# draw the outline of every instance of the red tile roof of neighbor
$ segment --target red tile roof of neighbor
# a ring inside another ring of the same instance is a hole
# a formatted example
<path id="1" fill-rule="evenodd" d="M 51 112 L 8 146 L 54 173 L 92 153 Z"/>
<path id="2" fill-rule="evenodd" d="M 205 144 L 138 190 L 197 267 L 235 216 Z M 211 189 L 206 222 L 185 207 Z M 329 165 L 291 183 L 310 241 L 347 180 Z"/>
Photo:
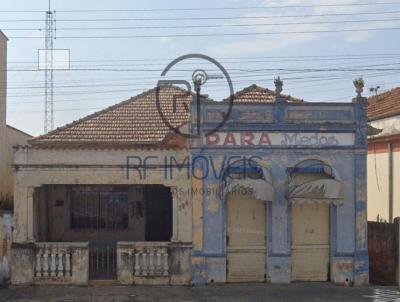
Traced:
<path id="1" fill-rule="evenodd" d="M 176 137 L 171 134 L 171 130 L 163 121 L 158 111 L 156 103 L 156 87 L 134 97 L 66 125 L 46 134 L 30 140 L 30 145 L 38 147 L 81 147 L 85 146 L 98 147 L 116 146 L 120 147 L 158 145 L 166 146 L 176 144 Z M 175 86 L 160 86 L 160 106 L 167 119 L 176 128 L 187 123 L 189 119 L 188 107 L 193 95 L 188 95 L 187 91 Z M 269 103 L 274 101 L 275 92 L 258 86 L 252 85 L 236 93 L 235 100 L 242 102 L 254 102 Z M 178 95 L 179 102 L 175 112 L 173 110 L 172 99 Z M 302 102 L 302 100 L 286 96 L 289 102 Z"/>
<path id="2" fill-rule="evenodd" d="M 400 114 L 400 87 L 398 87 L 385 92 L 368 98 L 368 120 L 375 120 L 393 116 Z"/>
<path id="3" fill-rule="evenodd" d="M 234 94 L 234 98 L 236 101 L 243 102 L 248 102 L 263 103 L 274 102 L 276 95 L 275 91 L 269 90 L 268 88 L 264 88 L 254 84 Z M 304 101 L 301 99 L 295 98 L 289 95 L 281 95 L 284 97 L 290 102 L 293 102 L 300 103 Z"/>

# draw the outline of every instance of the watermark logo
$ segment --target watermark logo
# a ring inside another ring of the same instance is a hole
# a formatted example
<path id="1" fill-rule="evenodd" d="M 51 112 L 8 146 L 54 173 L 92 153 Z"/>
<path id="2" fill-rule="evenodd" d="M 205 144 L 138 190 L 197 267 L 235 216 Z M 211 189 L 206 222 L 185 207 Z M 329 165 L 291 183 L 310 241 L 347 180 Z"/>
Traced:
<path id="1" fill-rule="evenodd" d="M 206 98 L 200 94 L 202 86 L 212 79 L 225 79 L 229 92 L 229 97 L 225 100 L 227 107 L 223 114 L 219 123 L 203 133 L 206 136 L 216 132 L 226 123 L 231 113 L 234 99 L 234 91 L 231 79 L 225 68 L 216 60 L 208 56 L 201 54 L 188 54 L 177 58 L 167 65 L 161 74 L 162 79 L 158 80 L 156 91 L 156 104 L 158 112 L 165 125 L 174 132 L 185 137 L 194 138 L 199 138 L 201 133 L 201 102 Z M 191 59 L 195 59 L 216 67 L 218 74 L 214 75 L 204 69 L 194 69 L 192 73 L 192 81 L 194 88 L 193 92 L 191 83 L 183 79 L 167 79 L 169 72 L 180 63 Z M 174 122 L 174 114 L 182 114 L 177 109 L 179 105 L 184 107 L 189 114 L 191 107 L 187 105 L 187 100 L 192 98 L 191 106 L 193 106 L 191 117 L 192 128 L 190 127 L 184 128 Z M 167 85 L 185 86 L 185 90 L 178 92 L 172 96 L 172 100 L 167 100 L 163 99 L 163 88 Z M 165 101 L 171 101 L 173 104 L 166 104 L 171 106 L 165 106 Z M 172 112 L 166 112 L 166 108 L 172 108 Z"/>
<path id="2" fill-rule="evenodd" d="M 158 173 L 162 172 L 165 180 L 172 179 L 178 175 L 183 176 L 189 179 L 193 178 L 199 180 L 203 180 L 211 177 L 218 180 L 235 178 L 239 174 L 241 178 L 259 179 L 259 176 L 254 176 L 255 171 L 259 172 L 261 167 L 259 163 L 263 161 L 262 157 L 255 155 L 225 155 L 221 158 L 216 158 L 211 155 L 200 155 L 180 157 L 178 158 L 173 155 L 158 156 L 152 155 L 143 157 L 131 155 L 126 157 L 126 180 L 133 176 L 138 179 L 143 180 L 148 178 L 148 172 L 158 167 Z"/>

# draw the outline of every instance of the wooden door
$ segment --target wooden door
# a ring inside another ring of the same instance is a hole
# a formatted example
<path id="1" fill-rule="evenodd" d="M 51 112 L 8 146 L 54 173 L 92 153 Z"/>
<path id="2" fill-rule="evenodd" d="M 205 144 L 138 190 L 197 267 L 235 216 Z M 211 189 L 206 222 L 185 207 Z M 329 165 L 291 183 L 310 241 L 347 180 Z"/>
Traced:
<path id="1" fill-rule="evenodd" d="M 329 227 L 329 205 L 323 204 L 294 204 L 292 208 L 292 281 L 329 281 L 330 228 Z"/>
<path id="2" fill-rule="evenodd" d="M 265 281 L 266 273 L 266 202 L 256 199 L 251 196 L 236 193 L 228 195 L 227 204 L 227 282 L 261 282 Z"/>

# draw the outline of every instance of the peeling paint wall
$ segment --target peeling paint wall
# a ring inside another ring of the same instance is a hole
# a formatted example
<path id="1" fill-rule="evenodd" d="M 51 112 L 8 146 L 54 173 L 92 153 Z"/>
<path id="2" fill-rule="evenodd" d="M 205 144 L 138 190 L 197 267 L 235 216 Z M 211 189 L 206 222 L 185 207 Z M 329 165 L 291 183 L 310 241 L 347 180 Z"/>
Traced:
<path id="1" fill-rule="evenodd" d="M 368 284 L 368 259 L 367 242 L 366 191 L 366 107 L 365 103 L 351 104 L 306 104 L 296 105 L 283 102 L 265 105 L 256 104 L 236 105 L 227 124 L 217 131 L 224 132 L 263 131 L 271 133 L 278 132 L 291 132 L 354 133 L 354 140 L 352 144 L 342 145 L 310 145 L 290 146 L 286 145 L 254 146 L 219 145 L 207 146 L 204 137 L 192 141 L 193 156 L 199 155 L 213 158 L 215 166 L 221 166 L 223 156 L 244 156 L 248 158 L 254 156 L 267 167 L 272 177 L 275 190 L 275 201 L 267 202 L 267 281 L 274 283 L 291 283 L 291 204 L 287 201 L 288 187 L 288 179 L 287 168 L 293 167 L 305 159 L 318 159 L 333 168 L 335 177 L 345 185 L 344 203 L 340 206 L 331 205 L 330 234 L 331 260 L 331 281 L 340 284 L 357 285 Z M 194 198 L 193 216 L 194 220 L 193 230 L 197 244 L 192 257 L 192 283 L 203 284 L 214 282 L 226 282 L 226 201 L 211 194 Z M 207 103 L 202 107 L 203 116 L 202 133 L 209 131 L 216 124 L 212 119 L 221 115 L 221 111 L 226 111 L 222 104 Z M 202 180 L 192 179 L 193 187 L 202 187 L 207 191 L 221 185 L 221 178 L 210 176 Z M 270 112 L 271 120 L 252 120 L 241 118 L 255 112 Z"/>
<path id="2" fill-rule="evenodd" d="M 0 284 L 8 282 L 10 279 L 10 262 L 11 246 L 12 240 L 13 218 L 13 214 L 10 212 L 0 212 Z"/>
<path id="3" fill-rule="evenodd" d="M 291 240 L 291 205 L 288 199 L 288 169 L 307 159 L 317 159 L 332 167 L 334 176 L 344 184 L 344 201 L 342 206 L 331 205 L 330 216 L 331 281 L 340 284 L 359 285 L 368 284 L 368 270 L 366 188 L 366 131 L 367 123 L 364 103 L 342 104 L 323 103 L 291 104 L 279 102 L 274 104 L 236 105 L 231 119 L 218 131 L 249 131 L 291 133 L 304 133 L 303 138 L 294 139 L 289 143 L 275 139 L 276 145 L 254 146 L 236 146 L 210 147 L 205 145 L 204 137 L 191 141 L 191 151 L 177 150 L 85 150 L 49 149 L 45 150 L 20 148 L 16 153 L 15 162 L 17 169 L 15 180 L 15 212 L 16 228 L 14 234 L 16 243 L 24 244 L 37 241 L 40 237 L 35 216 L 38 211 L 34 202 L 35 189 L 45 185 L 88 184 L 161 184 L 171 188 L 173 196 L 173 242 L 188 243 L 192 249 L 190 254 L 187 249 L 177 254 L 180 261 L 172 260 L 176 271 L 169 284 L 201 284 L 226 282 L 227 269 L 226 234 L 226 201 L 218 190 L 221 186 L 221 175 L 211 173 L 206 177 L 192 177 L 204 175 L 209 170 L 204 162 L 199 161 L 196 165 L 192 165 L 191 179 L 183 168 L 173 167 L 174 177 L 166 177 L 164 156 L 174 156 L 181 164 L 187 156 L 210 156 L 213 160 L 213 168 L 220 172 L 223 167 L 224 156 L 257 156 L 259 162 L 268 169 L 272 177 L 276 200 L 267 202 L 267 225 L 266 280 L 273 283 L 288 283 L 292 281 Z M 129 156 L 143 157 L 154 156 L 144 180 L 136 169 L 131 169 L 127 179 L 126 160 Z M 212 111 L 211 117 L 221 116 L 222 104 L 206 103 L 203 109 L 202 134 L 216 124 L 207 114 Z M 251 112 L 268 112 L 269 119 L 249 119 L 242 116 L 253 116 Z M 28 261 L 31 254 L 15 250 L 16 255 Z M 326 134 L 322 141 L 316 138 L 320 133 Z M 27 280 L 27 276 L 15 276 L 16 283 L 21 278 Z M 122 278 L 130 282 L 125 274 Z"/>

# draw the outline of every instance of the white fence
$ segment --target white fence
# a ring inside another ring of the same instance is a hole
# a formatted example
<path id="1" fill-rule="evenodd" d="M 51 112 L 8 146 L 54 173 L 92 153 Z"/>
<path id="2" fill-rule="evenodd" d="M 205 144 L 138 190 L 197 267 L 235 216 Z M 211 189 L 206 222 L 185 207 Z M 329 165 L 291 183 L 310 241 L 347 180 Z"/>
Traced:
<path id="1" fill-rule="evenodd" d="M 88 267 L 88 242 L 35 242 L 34 267 L 34 275 L 35 281 L 43 282 L 66 283 L 83 284 L 87 283 Z"/>
<path id="2" fill-rule="evenodd" d="M 71 277 L 71 244 L 67 243 L 36 243 L 35 260 L 35 277 Z"/>
<path id="3" fill-rule="evenodd" d="M 150 276 L 169 276 L 169 264 L 168 243 L 162 243 L 142 242 L 133 244 L 132 249 L 132 256 L 134 256 L 134 276 L 141 276 L 145 277 Z"/>

